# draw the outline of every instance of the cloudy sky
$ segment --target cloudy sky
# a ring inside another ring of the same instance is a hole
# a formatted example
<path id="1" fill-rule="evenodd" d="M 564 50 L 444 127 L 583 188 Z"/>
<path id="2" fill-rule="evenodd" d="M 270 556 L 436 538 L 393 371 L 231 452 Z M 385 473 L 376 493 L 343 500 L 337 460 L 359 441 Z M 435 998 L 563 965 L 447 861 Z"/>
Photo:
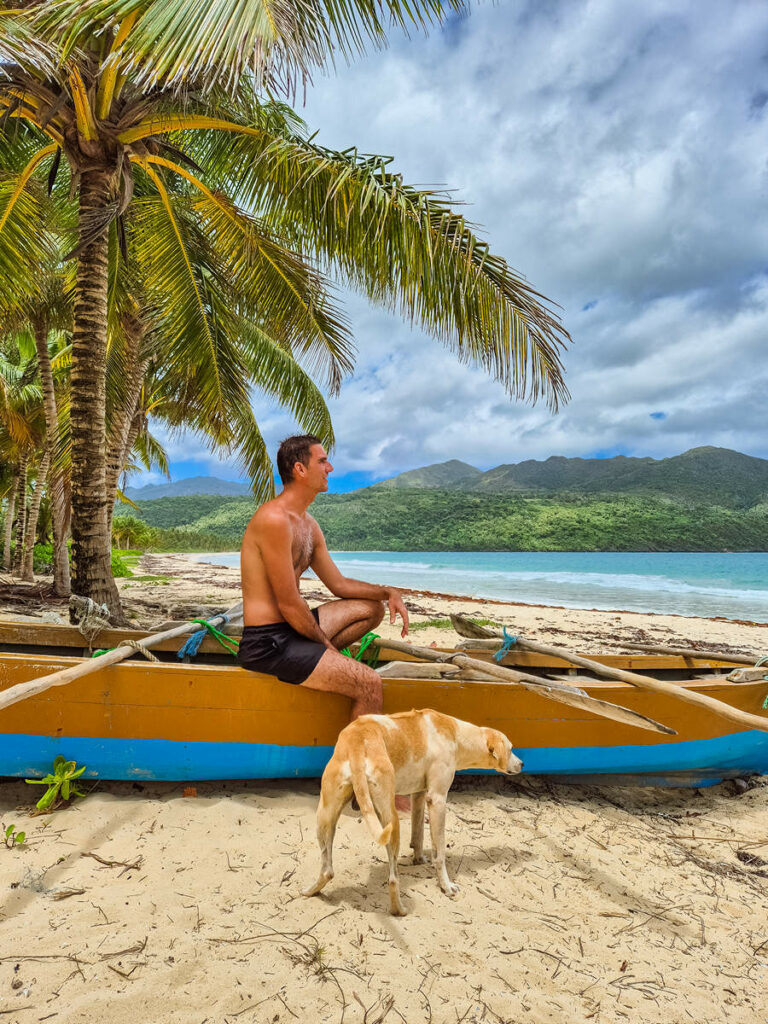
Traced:
<path id="1" fill-rule="evenodd" d="M 496 6 L 485 4 L 426 37 L 394 38 L 389 49 L 315 82 L 300 112 L 323 145 L 391 155 L 408 183 L 450 187 L 493 248 L 559 306 L 574 343 L 564 356 L 571 402 L 558 413 L 514 402 L 480 371 L 461 365 L 438 343 L 351 293 L 346 299 L 359 350 L 356 372 L 330 404 L 337 436 L 335 489 L 347 489 L 426 464 L 457 457 L 481 468 L 547 456 L 673 455 L 697 445 L 717 445 L 768 458 L 768 203 L 768 6 L 761 0 L 699 0 L 629 4 L 616 0 L 500 0 Z M 169 443 L 174 479 L 204 472 L 232 479 L 238 472 L 189 438 Z M 257 401 L 260 424 L 271 447 L 294 428 L 290 416 Z"/>

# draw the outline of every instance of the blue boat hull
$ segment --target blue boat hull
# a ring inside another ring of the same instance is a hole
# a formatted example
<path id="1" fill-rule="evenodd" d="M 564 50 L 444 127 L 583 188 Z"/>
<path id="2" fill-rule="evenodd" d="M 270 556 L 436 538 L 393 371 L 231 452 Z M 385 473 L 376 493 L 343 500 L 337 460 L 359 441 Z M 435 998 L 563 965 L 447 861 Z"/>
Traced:
<path id="1" fill-rule="evenodd" d="M 246 778 L 319 778 L 332 753 L 332 746 L 288 746 L 254 743 L 174 741 L 161 739 L 129 739 L 76 737 L 55 738 L 39 734 L 4 735 L 0 755 L 0 775 L 35 778 L 45 776 L 58 753 L 88 766 L 84 777 L 117 780 L 164 780 L 187 781 Z M 604 782 L 697 787 L 713 785 L 726 779 L 768 773 L 768 733 L 749 731 L 706 739 L 650 745 L 625 745 L 606 747 L 514 748 L 524 763 L 524 774 L 568 777 L 568 781 L 586 782 L 591 775 Z"/>

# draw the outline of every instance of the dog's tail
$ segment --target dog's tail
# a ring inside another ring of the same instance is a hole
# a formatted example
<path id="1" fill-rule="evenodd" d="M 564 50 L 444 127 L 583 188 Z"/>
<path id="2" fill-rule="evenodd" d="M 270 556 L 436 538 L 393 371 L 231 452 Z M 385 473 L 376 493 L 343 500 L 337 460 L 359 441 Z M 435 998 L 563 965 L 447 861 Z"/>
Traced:
<path id="1" fill-rule="evenodd" d="M 368 780 L 365 770 L 364 755 L 362 757 L 353 759 L 350 765 L 352 786 L 363 817 L 375 841 L 382 845 L 388 844 L 393 829 L 391 823 L 382 828 L 372 802 Z"/>

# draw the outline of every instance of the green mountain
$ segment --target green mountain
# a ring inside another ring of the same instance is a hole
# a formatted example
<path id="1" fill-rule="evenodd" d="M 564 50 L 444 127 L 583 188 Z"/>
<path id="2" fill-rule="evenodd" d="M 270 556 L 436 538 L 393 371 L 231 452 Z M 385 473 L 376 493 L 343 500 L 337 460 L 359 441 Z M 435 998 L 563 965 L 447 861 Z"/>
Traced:
<path id="1" fill-rule="evenodd" d="M 521 494 L 464 492 L 441 489 L 367 489 L 345 494 L 319 496 L 311 508 L 332 550 L 603 550 L 628 551 L 768 550 L 768 502 L 743 510 L 702 503 L 682 502 L 661 496 L 635 495 Z M 155 547 L 177 550 L 238 549 L 254 508 L 252 500 L 226 500 L 205 496 L 206 509 L 195 508 L 198 498 L 172 498 L 140 503 L 139 514 L 149 525 L 162 528 Z"/>
<path id="2" fill-rule="evenodd" d="M 446 462 L 408 471 L 372 486 L 378 489 L 470 487 L 485 475 L 478 469 L 468 464 L 458 460 L 451 460 Z"/>
<path id="3" fill-rule="evenodd" d="M 697 448 L 673 458 L 588 460 L 554 457 L 543 462 L 529 461 L 484 472 L 455 460 L 400 475 L 388 481 L 350 493 L 320 495 L 311 508 L 332 548 L 352 550 L 549 550 L 768 551 L 768 461 L 719 448 Z M 138 516 L 158 531 L 156 547 L 176 550 L 237 549 L 256 506 L 252 498 L 199 494 L 138 501 Z"/>
<path id="4" fill-rule="evenodd" d="M 252 492 L 248 485 L 233 481 L 228 481 L 208 476 L 196 476 L 162 484 L 137 487 L 128 487 L 125 491 L 126 497 L 133 501 L 157 500 L 163 498 L 196 495 L 241 496 L 247 495 Z"/>
<path id="5" fill-rule="evenodd" d="M 768 498 L 768 461 L 723 448 L 699 447 L 677 456 L 658 460 L 620 456 L 609 459 L 587 459 L 553 456 L 544 461 L 529 460 L 516 464 L 502 465 L 473 477 L 445 474 L 445 479 L 435 483 L 421 481 L 436 479 L 444 466 L 466 466 L 456 462 L 410 471 L 376 486 L 398 488 L 435 486 L 487 492 L 502 491 L 594 494 L 599 493 L 642 493 L 664 495 L 677 499 L 710 502 L 727 507 L 746 508 Z"/>

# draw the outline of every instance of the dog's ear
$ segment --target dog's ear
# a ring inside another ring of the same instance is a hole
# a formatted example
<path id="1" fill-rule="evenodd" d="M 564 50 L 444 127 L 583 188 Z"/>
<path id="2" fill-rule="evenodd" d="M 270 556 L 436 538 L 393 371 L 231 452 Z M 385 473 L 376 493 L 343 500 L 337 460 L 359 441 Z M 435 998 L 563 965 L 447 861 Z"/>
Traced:
<path id="1" fill-rule="evenodd" d="M 488 730 L 486 734 L 487 738 L 488 751 L 492 759 L 497 763 L 493 766 L 502 773 L 508 773 L 511 749 L 511 744 L 505 736 L 495 730 Z"/>

